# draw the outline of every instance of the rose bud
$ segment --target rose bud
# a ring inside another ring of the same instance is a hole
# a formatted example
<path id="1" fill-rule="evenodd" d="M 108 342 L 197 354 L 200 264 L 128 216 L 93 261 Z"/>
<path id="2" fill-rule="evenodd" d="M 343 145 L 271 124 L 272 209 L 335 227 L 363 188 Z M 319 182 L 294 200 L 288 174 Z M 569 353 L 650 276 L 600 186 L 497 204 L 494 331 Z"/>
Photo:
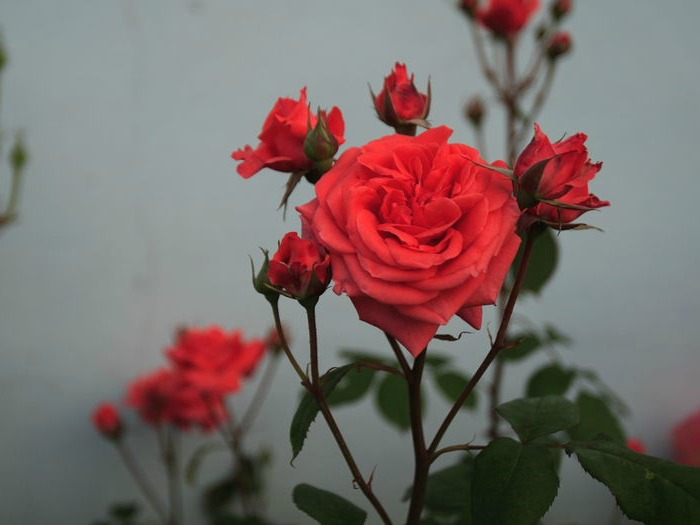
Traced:
<path id="1" fill-rule="evenodd" d="M 539 0 L 492 0 L 484 7 L 477 10 L 477 18 L 481 25 L 495 34 L 502 37 L 511 37 L 516 35 L 526 24 L 539 7 Z"/>
<path id="2" fill-rule="evenodd" d="M 116 440 L 120 438 L 123 430 L 120 413 L 116 407 L 110 403 L 101 403 L 94 411 L 92 415 L 92 422 L 96 429 L 104 436 L 110 439 Z"/>
<path id="3" fill-rule="evenodd" d="M 602 168 L 602 163 L 591 163 L 585 143 L 587 136 L 582 133 L 578 133 L 564 140 L 552 143 L 537 124 L 535 124 L 535 135 L 531 142 L 522 152 L 515 163 L 514 174 L 517 180 L 517 189 L 516 194 L 520 208 L 525 211 L 520 227 L 539 222 L 559 230 L 587 227 L 583 224 L 570 224 L 584 212 L 605 206 L 609 206 L 609 202 L 600 200 L 588 191 L 588 184 Z"/>
<path id="4" fill-rule="evenodd" d="M 459 7 L 470 19 L 474 18 L 478 4 L 478 0 L 462 0 L 459 5 Z"/>
<path id="5" fill-rule="evenodd" d="M 319 109 L 318 114 L 318 120 L 316 126 L 309 131 L 304 142 L 304 150 L 307 157 L 313 161 L 313 169 L 311 173 L 307 175 L 307 179 L 311 178 L 310 182 L 314 183 L 327 171 L 332 167 L 334 158 L 339 146 L 338 140 L 330 130 L 325 112 Z"/>
<path id="6" fill-rule="evenodd" d="M 645 454 L 647 449 L 644 443 L 641 439 L 635 438 L 629 438 L 626 443 L 627 447 L 636 452 L 641 454 Z"/>
<path id="7" fill-rule="evenodd" d="M 484 101 L 478 96 L 474 96 L 469 100 L 464 109 L 464 113 L 466 118 L 476 127 L 480 126 L 486 111 Z"/>
<path id="8" fill-rule="evenodd" d="M 378 118 L 388 125 L 394 127 L 397 133 L 408 135 L 415 135 L 417 125 L 426 128 L 430 128 L 426 119 L 430 111 L 431 95 L 430 81 L 427 86 L 427 94 L 420 93 L 414 85 L 414 74 L 409 77 L 406 65 L 397 62 L 391 74 L 385 78 L 383 88 L 379 95 L 375 95 L 370 87 L 370 93 L 374 103 Z"/>
<path id="9" fill-rule="evenodd" d="M 314 305 L 329 284 L 331 276 L 329 255 L 314 241 L 302 239 L 293 231 L 285 235 L 277 252 L 269 262 L 269 278 L 271 283 L 296 299 L 306 307 Z"/>
<path id="10" fill-rule="evenodd" d="M 572 39 L 569 33 L 563 31 L 555 33 L 549 40 L 546 49 L 548 58 L 553 61 L 570 52 L 572 45 Z"/>
<path id="11" fill-rule="evenodd" d="M 550 7 L 550 11 L 553 18 L 558 21 L 564 17 L 569 14 L 572 8 L 572 0 L 555 0 Z"/>

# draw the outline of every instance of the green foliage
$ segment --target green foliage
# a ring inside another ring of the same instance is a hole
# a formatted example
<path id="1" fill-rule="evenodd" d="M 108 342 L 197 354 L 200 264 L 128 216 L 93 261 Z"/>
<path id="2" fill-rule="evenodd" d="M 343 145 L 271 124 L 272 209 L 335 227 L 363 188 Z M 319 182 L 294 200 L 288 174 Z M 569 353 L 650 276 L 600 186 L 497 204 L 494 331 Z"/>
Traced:
<path id="1" fill-rule="evenodd" d="M 445 397 L 449 402 L 454 403 L 459 397 L 466 387 L 470 379 L 469 377 L 459 372 L 451 371 L 439 371 L 435 374 L 435 378 L 438 389 Z M 478 400 L 476 392 L 472 391 L 467 399 L 461 408 L 464 409 L 474 409 L 477 405 Z"/>
<path id="2" fill-rule="evenodd" d="M 546 436 L 575 426 L 579 421 L 579 415 L 576 406 L 571 402 L 563 398 L 555 396 L 548 396 L 544 397 L 517 399 L 500 405 L 496 409 L 497 413 L 507 421 L 518 435 L 522 442 L 526 443 L 540 437 Z"/>
<path id="3" fill-rule="evenodd" d="M 552 457 L 546 447 L 534 444 L 522 444 L 509 438 L 500 438 L 491 442 L 475 459 L 472 483 L 472 518 L 474 523 L 493 525 L 534 525 L 546 512 L 557 494 L 559 482 L 557 474 L 552 463 Z"/>
<path id="4" fill-rule="evenodd" d="M 471 490 L 474 467 L 474 458 L 468 455 L 458 463 L 435 472 L 429 476 L 425 498 L 425 505 L 426 515 L 422 523 L 471 525 Z M 410 488 L 406 495 L 406 500 L 410 495 Z"/>
<path id="5" fill-rule="evenodd" d="M 498 357 L 500 360 L 507 361 L 517 361 L 526 358 L 536 350 L 542 346 L 543 342 L 536 334 L 532 333 L 526 334 L 518 334 L 510 338 L 512 340 L 517 341 L 517 345 L 512 348 L 509 348 L 501 352 Z"/>
<path id="6" fill-rule="evenodd" d="M 297 456 L 302 448 L 310 426 L 313 422 L 319 410 L 319 406 L 310 392 L 305 391 L 298 407 L 293 417 L 290 429 L 290 440 L 292 448 L 292 462 Z M 341 367 L 332 369 L 321 377 L 321 389 L 324 397 L 328 397 L 335 387 L 345 375 L 352 369 L 354 365 L 346 365 Z"/>
<path id="7" fill-rule="evenodd" d="M 300 484 L 294 488 L 292 497 L 295 504 L 299 509 L 314 519 L 321 525 L 361 525 L 365 523 L 367 513 L 347 500 L 328 491 L 317 488 L 307 484 Z"/>
<path id="8" fill-rule="evenodd" d="M 410 428 L 410 415 L 407 384 L 404 379 L 392 374 L 388 374 L 380 381 L 376 394 L 376 403 L 380 413 L 384 418 L 388 422 L 403 432 Z"/>
<path id="9" fill-rule="evenodd" d="M 578 409 L 580 417 L 580 421 L 578 425 L 569 429 L 568 433 L 573 440 L 581 441 L 585 441 L 593 439 L 601 433 L 616 442 L 623 443 L 627 440 L 623 429 L 618 417 L 611 409 L 605 399 L 587 392 L 580 392 L 576 400 L 576 405 Z"/>
<path id="10" fill-rule="evenodd" d="M 649 525 L 688 525 L 692 523 L 700 523 L 700 469 L 676 464 L 672 462 L 636 453 L 625 446 L 608 440 L 571 443 L 569 451 L 575 453 L 581 465 L 589 474 L 609 488 L 625 514 L 631 518 Z"/>
<path id="11" fill-rule="evenodd" d="M 348 371 L 330 394 L 327 399 L 329 406 L 338 406 L 353 403 L 360 400 L 370 389 L 376 370 L 358 365 Z"/>
<path id="12" fill-rule="evenodd" d="M 540 397 L 550 395 L 556 395 L 554 396 L 564 395 L 568 390 L 576 376 L 576 371 L 573 369 L 567 369 L 555 363 L 542 367 L 533 374 L 528 381 L 526 389 L 526 397 Z"/>
<path id="13" fill-rule="evenodd" d="M 555 235 L 551 229 L 546 229 L 537 238 L 534 244 L 530 260 L 521 293 L 527 292 L 539 295 L 546 284 L 550 281 L 554 274 L 558 263 L 559 255 L 559 251 L 557 242 Z M 514 273 L 519 268 L 523 250 L 523 242 L 512 266 L 511 275 L 511 283 L 515 277 Z"/>

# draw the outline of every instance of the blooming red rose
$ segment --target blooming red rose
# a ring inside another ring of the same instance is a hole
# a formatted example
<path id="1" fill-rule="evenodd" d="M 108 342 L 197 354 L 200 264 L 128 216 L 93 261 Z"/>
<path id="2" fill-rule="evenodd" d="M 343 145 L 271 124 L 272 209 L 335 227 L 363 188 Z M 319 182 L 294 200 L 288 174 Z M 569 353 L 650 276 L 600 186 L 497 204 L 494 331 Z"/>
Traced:
<path id="1" fill-rule="evenodd" d="M 556 205 L 533 201 L 533 206 L 528 208 L 526 212 L 529 219 L 533 221 L 539 220 L 553 227 L 563 229 L 587 210 L 608 206 L 610 202 L 601 200 L 589 192 L 588 184 L 602 168 L 602 163 L 591 163 L 585 143 L 587 136 L 582 133 L 578 133 L 564 140 L 552 143 L 537 124 L 535 124 L 535 135 L 533 139 L 523 151 L 515 163 L 514 174 L 524 191 L 537 201 L 543 199 L 549 201 L 557 201 L 561 205 Z M 567 206 L 579 207 L 581 209 L 568 209 Z"/>
<path id="2" fill-rule="evenodd" d="M 477 18 L 482 25 L 493 32 L 501 36 L 509 36 L 518 33 L 527 23 L 532 15 L 536 12 L 539 7 L 539 0 L 490 0 L 489 4 L 477 10 Z"/>
<path id="3" fill-rule="evenodd" d="M 215 428 L 227 419 L 228 415 L 221 396 L 204 392 L 196 388 L 181 375 L 170 369 L 163 368 L 138 378 L 129 385 L 126 403 L 135 409 L 146 423 L 156 426 L 171 424 L 183 430 L 188 430 L 192 427 L 198 427 L 205 431 L 209 431 Z"/>
<path id="4" fill-rule="evenodd" d="M 316 186 L 316 199 L 299 208 L 308 235 L 312 235 L 329 251 L 336 294 L 344 292 L 349 295 L 361 319 L 380 328 L 396 338 L 415 356 L 422 352 L 438 329 L 456 314 L 478 329 L 482 323 L 482 305 L 494 304 L 521 240 L 514 232 L 519 213 L 510 182 L 506 177 L 476 164 L 484 162 L 475 149 L 465 145 L 446 143 L 453 130 L 439 126 L 416 137 L 392 135 L 346 152 Z"/>
<path id="5" fill-rule="evenodd" d="M 672 434 L 672 438 L 674 453 L 674 457 L 677 462 L 686 465 L 700 467 L 700 410 L 699 410 L 683 421 L 674 428 Z"/>
<path id="6" fill-rule="evenodd" d="M 122 428 L 122 423 L 120 414 L 117 408 L 112 403 L 101 403 L 94 411 L 92 415 L 92 421 L 96 429 L 106 437 L 116 438 L 120 435 Z"/>
<path id="7" fill-rule="evenodd" d="M 302 88 L 299 101 L 289 98 L 280 98 L 266 119 L 259 137 L 260 143 L 255 150 L 249 145 L 232 153 L 232 158 L 243 162 L 237 166 L 237 171 L 243 178 L 249 178 L 265 167 L 282 172 L 302 172 L 311 168 L 314 162 L 305 155 L 304 144 L 309 128 L 314 129 L 318 117 L 310 110 L 307 98 L 306 88 Z M 328 128 L 340 146 L 344 141 L 344 120 L 341 112 L 337 107 L 333 107 L 327 116 Z"/>
<path id="8" fill-rule="evenodd" d="M 237 391 L 240 387 L 241 379 L 250 375 L 264 355 L 266 344 L 261 338 L 244 342 L 242 330 L 238 330 L 228 333 L 218 327 L 215 326 L 203 329 L 188 328 L 180 331 L 173 346 L 165 351 L 176 371 L 186 380 L 202 391 L 219 395 Z"/>
<path id="9" fill-rule="evenodd" d="M 329 255 L 315 241 L 302 239 L 293 231 L 285 235 L 277 252 L 270 261 L 268 273 L 271 284 L 283 289 L 295 298 L 301 300 L 321 295 L 329 284 L 331 276 Z"/>
<path id="10" fill-rule="evenodd" d="M 430 84 L 428 84 L 427 94 L 420 93 L 414 85 L 414 74 L 409 77 L 406 65 L 397 62 L 391 74 L 385 78 L 383 88 L 379 95 L 372 95 L 376 111 L 380 120 L 393 127 L 398 128 L 408 125 L 412 125 L 415 134 L 415 120 L 423 121 L 427 118 L 430 108 Z"/>

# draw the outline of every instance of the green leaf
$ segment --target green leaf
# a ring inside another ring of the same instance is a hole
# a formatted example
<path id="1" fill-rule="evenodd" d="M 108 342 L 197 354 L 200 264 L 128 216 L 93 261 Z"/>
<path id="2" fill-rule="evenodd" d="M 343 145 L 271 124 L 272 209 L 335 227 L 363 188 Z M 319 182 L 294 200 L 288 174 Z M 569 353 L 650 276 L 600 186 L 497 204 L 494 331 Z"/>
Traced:
<path id="1" fill-rule="evenodd" d="M 425 358 L 425 366 L 436 369 L 441 367 L 447 364 L 451 361 L 451 357 L 442 354 L 438 354 L 431 351 Z"/>
<path id="2" fill-rule="evenodd" d="M 666 460 L 636 453 L 623 445 L 605 440 L 599 440 L 594 442 L 572 443 L 570 448 L 576 455 L 581 465 L 589 474 L 609 488 L 625 514 L 632 519 L 637 520 L 649 525 L 685 525 L 700 523 L 700 469 L 677 464 Z"/>
<path id="3" fill-rule="evenodd" d="M 532 375 L 529 380 L 526 389 L 526 397 L 539 397 L 549 395 L 564 395 L 570 386 L 576 376 L 575 370 L 562 368 L 559 364 L 552 364 L 541 368 Z"/>
<path id="4" fill-rule="evenodd" d="M 562 333 L 552 325 L 545 325 L 545 332 L 550 343 L 558 343 L 564 345 L 568 345 L 572 343 L 572 339 L 566 335 Z"/>
<path id="5" fill-rule="evenodd" d="M 516 346 L 507 349 L 499 353 L 499 359 L 506 361 L 513 361 L 520 360 L 528 356 L 542 345 L 542 343 L 536 335 L 531 333 L 529 334 L 519 334 L 508 339 L 518 342 Z"/>
<path id="6" fill-rule="evenodd" d="M 387 421 L 395 426 L 400 430 L 404 431 L 410 428 L 410 416 L 407 385 L 404 379 L 389 373 L 382 380 L 376 392 L 376 402 L 379 409 L 380 413 Z"/>
<path id="7" fill-rule="evenodd" d="M 590 440 L 602 434 L 614 441 L 620 443 L 626 442 L 626 437 L 618 418 L 611 410 L 606 402 L 601 398 L 586 392 L 581 392 L 578 396 L 576 402 L 580 416 L 580 423 L 567 431 L 573 440 L 582 441 Z"/>
<path id="8" fill-rule="evenodd" d="M 359 400 L 366 394 L 370 387 L 376 370 L 366 367 L 354 365 L 345 375 L 328 397 L 327 401 L 330 406 L 337 406 L 345 404 L 349 404 Z"/>
<path id="9" fill-rule="evenodd" d="M 292 463 L 297 456 L 302 448 L 310 426 L 314 420 L 319 410 L 319 406 L 309 391 L 304 391 L 302 398 L 292 420 L 290 428 L 290 438 L 292 449 Z M 355 365 L 346 365 L 344 366 L 332 369 L 320 378 L 322 394 L 327 398 L 346 373 L 347 374 Z"/>
<path id="10" fill-rule="evenodd" d="M 439 391 L 445 396 L 447 400 L 453 403 L 457 400 L 467 386 L 469 379 L 466 375 L 452 371 L 438 372 L 435 377 Z M 472 409 L 476 407 L 477 403 L 477 396 L 476 391 L 472 391 L 467 399 L 461 408 L 464 409 Z"/>
<path id="11" fill-rule="evenodd" d="M 321 525 L 361 525 L 365 523 L 367 513 L 347 500 L 328 491 L 317 488 L 307 484 L 299 484 L 293 490 L 293 500 L 296 506 L 302 511 L 314 519 Z"/>
<path id="12" fill-rule="evenodd" d="M 533 293 L 539 295 L 545 285 L 554 275 L 558 261 L 558 248 L 557 241 L 554 234 L 550 229 L 546 229 L 535 241 L 527 271 L 523 284 L 522 291 Z M 520 248 L 512 267 L 511 276 L 511 281 L 514 277 L 514 273 L 519 267 L 524 246 L 524 242 Z"/>
<path id="13" fill-rule="evenodd" d="M 579 422 L 578 410 L 573 403 L 563 398 L 555 396 L 545 396 L 545 397 L 517 399 L 500 405 L 496 408 L 497 413 L 507 421 L 518 435 L 521 441 L 525 443 L 534 439 L 573 427 Z"/>
<path id="14" fill-rule="evenodd" d="M 380 354 L 370 352 L 365 350 L 344 348 L 339 351 L 340 356 L 354 362 L 362 361 L 377 362 L 386 365 L 394 366 L 394 362 L 391 359 L 385 358 Z"/>
<path id="15" fill-rule="evenodd" d="M 125 503 L 117 503 L 112 505 L 109 510 L 109 515 L 119 522 L 122 523 L 131 523 L 135 519 L 139 512 L 139 507 L 136 503 L 130 502 Z"/>
<path id="16" fill-rule="evenodd" d="M 472 482 L 472 519 L 475 524 L 502 525 L 532 525 L 547 512 L 557 493 L 559 482 L 549 451 L 544 447 L 532 444 L 523 445 L 509 438 L 500 438 L 493 441 L 476 457 Z"/>
<path id="17" fill-rule="evenodd" d="M 425 507 L 432 512 L 470 515 L 470 499 L 472 477 L 474 469 L 474 462 L 473 458 L 468 457 L 463 461 L 429 475 L 425 498 Z"/>

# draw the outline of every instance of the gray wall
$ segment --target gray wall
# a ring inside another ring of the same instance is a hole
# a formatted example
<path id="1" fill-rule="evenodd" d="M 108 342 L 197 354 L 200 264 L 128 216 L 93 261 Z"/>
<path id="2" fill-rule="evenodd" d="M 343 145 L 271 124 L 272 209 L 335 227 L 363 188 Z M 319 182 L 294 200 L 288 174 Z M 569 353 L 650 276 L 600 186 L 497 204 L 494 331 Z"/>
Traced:
<path id="1" fill-rule="evenodd" d="M 396 60 L 406 61 L 421 87 L 431 74 L 434 98 L 431 121 L 456 128 L 455 141 L 473 141 L 459 114 L 466 96 L 483 89 L 462 17 L 448 0 L 262 1 L 4 0 L 0 6 L 0 23 L 11 60 L 2 85 L 4 152 L 13 129 L 24 128 L 32 157 L 26 179 L 19 223 L 0 238 L 0 412 L 3 418 L 1 433 L 0 524 L 84 524 L 99 515 L 110 501 L 138 497 L 115 453 L 94 432 L 87 418 L 97 401 L 122 398 L 127 381 L 157 365 L 174 327 L 179 323 L 237 325 L 258 336 L 270 325 L 266 304 L 250 291 L 247 257 L 299 226 L 293 213 L 284 224 L 275 208 L 286 176 L 267 171 L 246 182 L 236 175 L 230 151 L 254 140 L 265 116 L 278 96 L 294 96 L 306 84 L 313 104 L 344 109 L 349 145 L 358 145 L 388 132 L 373 116 L 366 83 L 377 89 Z M 613 206 L 588 218 L 606 231 L 564 233 L 562 265 L 546 296 L 524 303 L 520 311 L 536 322 L 550 321 L 575 340 L 573 348 L 560 351 L 565 361 L 596 369 L 630 406 L 629 430 L 646 440 L 653 454 L 668 455 L 670 427 L 700 405 L 699 237 L 694 210 L 699 193 L 700 75 L 698 64 L 700 8 L 696 2 L 581 1 L 568 25 L 575 38 L 575 54 L 562 62 L 553 97 L 540 121 L 550 135 L 587 131 L 591 156 L 606 163 L 592 189 Z M 297 381 L 287 366 L 280 373 L 248 446 L 273 448 L 276 460 L 269 478 L 271 517 L 304 523 L 290 501 L 291 488 L 302 480 L 344 493 L 364 506 L 322 425 L 314 426 L 307 446 L 291 469 L 287 433 Z M 398 517 L 398 498 L 409 482 L 409 438 L 383 426 L 367 405 L 338 412 L 366 473 L 377 465 L 375 487 Z M 607 521 L 614 505 L 606 492 L 570 462 L 549 523 Z M 333 349 L 344 346 L 386 349 L 383 340 L 373 328 L 358 324 L 347 297 L 325 296 L 321 315 L 324 368 L 337 364 Z M 461 346 L 440 345 L 472 370 L 486 351 L 486 334 L 480 333 Z M 290 305 L 284 311 L 301 347 L 304 343 L 302 313 Z M 491 114 L 490 151 L 502 151 L 500 115 Z M 505 397 L 520 395 L 525 369 L 509 373 Z M 462 419 L 453 440 L 477 436 L 479 420 Z M 151 436 L 141 428 L 132 437 L 141 454 L 153 454 Z M 225 467 L 225 456 L 211 457 L 201 479 L 212 479 Z M 429 425 L 436 425 L 446 407 L 433 395 L 428 406 Z M 293 196 L 293 204 L 305 203 L 313 193 L 307 186 Z M 4 163 L 0 195 L 7 195 L 8 173 Z M 235 404 L 245 407 L 246 393 Z"/>

